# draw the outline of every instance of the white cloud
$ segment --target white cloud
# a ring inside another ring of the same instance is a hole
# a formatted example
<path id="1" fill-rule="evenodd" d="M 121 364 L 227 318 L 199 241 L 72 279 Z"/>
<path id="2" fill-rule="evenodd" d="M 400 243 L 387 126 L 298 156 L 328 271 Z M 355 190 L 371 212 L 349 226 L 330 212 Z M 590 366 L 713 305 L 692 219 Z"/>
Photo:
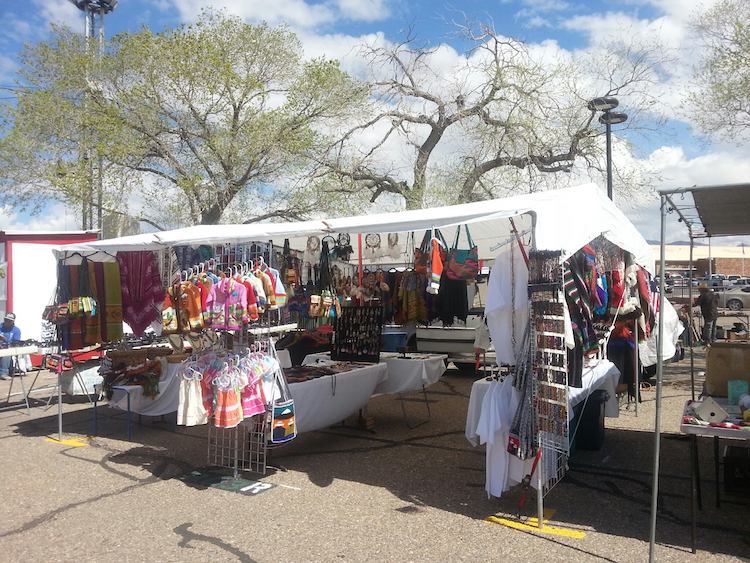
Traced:
<path id="1" fill-rule="evenodd" d="M 20 214 L 9 205 L 4 206 L 0 206 L 0 230 L 46 231 L 55 231 L 76 230 L 80 228 L 77 217 L 67 209 L 63 204 L 57 203 L 52 203 L 41 215 L 31 216 L 27 214 Z"/>
<path id="2" fill-rule="evenodd" d="M 354 20 L 371 22 L 385 19 L 391 14 L 387 4 L 387 0 L 336 0 L 335 4 L 343 17 Z"/>
<path id="3" fill-rule="evenodd" d="M 339 20 L 365 21 L 370 22 L 386 19 L 390 14 L 388 7 L 389 0 L 330 0 L 320 3 L 316 3 L 305 0 L 275 0 L 271 2 L 264 0 L 157 0 L 160 9 L 165 9 L 165 4 L 170 4 L 179 12 L 181 20 L 194 21 L 203 9 L 209 8 L 223 10 L 251 22 L 265 21 L 271 24 L 285 23 L 297 29 L 313 29 L 332 24 Z"/>
<path id="4" fill-rule="evenodd" d="M 252 22 L 266 21 L 271 24 L 286 23 L 295 27 L 306 29 L 312 28 L 331 23 L 336 19 L 335 14 L 329 6 L 322 4 L 310 4 L 303 0 L 275 0 L 271 2 L 263 0 L 170 0 L 179 13 L 182 20 L 193 21 L 197 19 L 202 10 L 209 8 L 223 10 Z"/>
<path id="5" fill-rule="evenodd" d="M 662 178 L 658 188 L 671 188 L 707 185 L 716 185 L 746 182 L 750 175 L 750 164 L 740 152 L 721 150 L 712 152 L 692 158 L 686 156 L 683 148 L 679 146 L 663 146 L 652 152 L 646 161 Z M 660 228 L 659 211 L 656 198 L 652 198 L 648 203 L 625 212 L 646 239 L 658 241 Z M 687 240 L 687 230 L 684 224 L 678 223 L 673 213 L 667 224 L 667 241 Z"/>
<path id="6" fill-rule="evenodd" d="M 544 27 L 551 28 L 553 27 L 552 23 L 547 19 L 543 17 L 539 16 L 530 17 L 526 23 L 527 26 L 533 28 L 540 28 Z"/>
<path id="7" fill-rule="evenodd" d="M 83 13 L 67 0 L 32 0 L 36 6 L 39 14 L 47 25 L 54 23 L 67 26 L 74 30 L 82 30 L 84 26 L 84 20 Z"/>
<path id="8" fill-rule="evenodd" d="M 530 9 L 536 10 L 541 12 L 560 11 L 566 10 L 571 7 L 569 2 L 562 0 L 523 0 L 523 4 Z"/>

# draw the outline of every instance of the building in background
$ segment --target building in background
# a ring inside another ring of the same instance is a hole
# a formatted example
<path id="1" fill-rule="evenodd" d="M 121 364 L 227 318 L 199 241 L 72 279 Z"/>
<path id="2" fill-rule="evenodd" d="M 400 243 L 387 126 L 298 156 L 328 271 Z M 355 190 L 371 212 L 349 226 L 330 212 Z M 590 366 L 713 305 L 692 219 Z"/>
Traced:
<path id="1" fill-rule="evenodd" d="M 712 244 L 710 249 L 711 261 L 710 272 L 728 275 L 738 275 L 744 277 L 750 277 L 750 253 L 750 249 L 746 249 L 745 246 L 719 246 Z M 665 265 L 667 274 L 679 274 L 687 277 L 689 266 L 690 246 L 681 244 L 667 244 L 665 248 Z M 709 273 L 709 245 L 695 244 L 693 254 L 694 277 L 703 277 Z M 651 245 L 658 269 L 660 249 L 658 245 Z"/>

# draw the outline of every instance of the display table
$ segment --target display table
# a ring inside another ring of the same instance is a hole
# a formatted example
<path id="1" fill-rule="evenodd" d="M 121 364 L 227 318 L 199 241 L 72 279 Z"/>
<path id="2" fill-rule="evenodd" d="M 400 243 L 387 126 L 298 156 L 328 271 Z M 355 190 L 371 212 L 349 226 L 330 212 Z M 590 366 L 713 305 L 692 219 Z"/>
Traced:
<path id="1" fill-rule="evenodd" d="M 10 357 L 16 376 L 11 377 L 9 387 L 4 406 L 0 407 L 0 411 L 15 408 L 21 405 L 25 405 L 27 414 L 30 413 L 29 397 L 40 374 L 41 368 L 36 368 L 36 373 L 31 385 L 27 391 L 23 377 L 33 369 L 27 355 L 39 353 L 40 349 L 37 345 L 23 345 L 0 348 L 0 357 Z M 22 395 L 24 403 L 10 404 L 10 396 Z M 21 392 L 13 392 L 13 387 L 16 380 L 20 382 L 21 388 Z"/>
<path id="2" fill-rule="evenodd" d="M 696 519 L 697 515 L 696 508 L 699 502 L 700 488 L 700 482 L 697 439 L 699 436 L 713 438 L 714 444 L 714 459 L 716 494 L 716 506 L 720 507 L 720 476 L 719 471 L 720 439 L 740 440 L 746 442 L 750 441 L 750 427 L 738 428 L 727 428 L 695 424 L 686 423 L 685 417 L 692 416 L 695 405 L 699 405 L 701 401 L 687 401 L 683 410 L 683 416 L 679 431 L 689 436 L 691 476 L 691 545 L 692 553 L 696 553 L 697 541 Z M 729 407 L 727 398 L 713 397 L 731 416 L 733 411 L 738 411 L 738 407 Z"/>
<path id="3" fill-rule="evenodd" d="M 598 389 L 605 389 L 609 394 L 609 398 L 605 405 L 605 416 L 611 418 L 619 418 L 619 404 L 615 392 L 616 386 L 620 376 L 619 371 L 611 361 L 599 359 L 596 365 L 585 368 L 583 372 L 581 388 L 568 387 L 568 416 L 570 421 L 574 407 L 586 399 L 589 394 Z M 479 445 L 479 436 L 477 432 L 477 427 L 481 414 L 481 410 L 484 397 L 494 382 L 484 378 L 473 382 L 466 419 L 465 433 L 467 440 L 474 446 Z"/>
<path id="4" fill-rule="evenodd" d="M 289 384 L 295 407 L 295 420 L 298 432 L 303 433 L 322 429 L 338 423 L 365 407 L 377 386 L 388 379 L 387 366 L 382 363 L 358 368 L 345 372 L 321 377 L 307 381 Z"/>
<path id="5" fill-rule="evenodd" d="M 399 353 L 385 352 L 381 354 L 381 364 L 387 365 L 387 378 L 375 388 L 374 395 L 407 393 L 420 390 L 437 382 L 442 376 L 446 369 L 445 362 L 448 356 L 439 354 L 410 353 L 404 358 Z M 326 362 L 330 362 L 330 353 L 308 354 L 302 364 L 309 365 Z"/>
<path id="6" fill-rule="evenodd" d="M 178 408 L 180 380 L 176 376 L 182 365 L 167 363 L 167 367 L 159 380 L 159 394 L 154 398 L 143 396 L 143 387 L 139 385 L 126 385 L 114 386 L 112 397 L 108 403 L 112 408 L 128 411 L 128 396 L 130 400 L 130 412 L 141 415 L 152 416 L 160 416 L 176 412 Z"/>

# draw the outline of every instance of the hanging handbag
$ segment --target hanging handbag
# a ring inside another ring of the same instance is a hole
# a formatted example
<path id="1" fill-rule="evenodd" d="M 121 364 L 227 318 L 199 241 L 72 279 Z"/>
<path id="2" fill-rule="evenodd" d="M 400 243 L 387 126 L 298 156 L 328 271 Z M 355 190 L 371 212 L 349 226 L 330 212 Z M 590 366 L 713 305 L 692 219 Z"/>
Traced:
<path id="1" fill-rule="evenodd" d="M 275 384 L 270 403 L 270 442 L 273 444 L 281 444 L 289 442 L 294 439 L 297 435 L 294 401 L 284 374 L 277 362 L 277 366 L 275 370 Z M 276 356 L 275 347 L 272 343 L 269 347 L 272 355 Z M 276 391 L 279 391 L 279 398 L 276 397 Z"/>
<path id="2" fill-rule="evenodd" d="M 285 281 L 288 286 L 293 286 L 297 284 L 299 280 L 299 277 L 297 271 L 294 266 L 294 260 L 291 254 L 289 239 L 285 239 L 282 253 L 286 270 L 285 273 Z"/>
<path id="3" fill-rule="evenodd" d="M 471 236 L 468 225 L 464 225 L 469 245 L 469 249 L 459 249 L 458 247 L 461 230 L 460 224 L 457 228 L 455 240 L 452 248 L 448 254 L 445 270 L 446 276 L 453 280 L 467 280 L 474 279 L 478 274 L 478 249 Z"/>
<path id="4" fill-rule="evenodd" d="M 426 231 L 420 247 L 414 249 L 414 269 L 417 273 L 426 274 L 428 273 L 430 259 L 431 243 L 431 237 L 432 239 L 431 231 Z"/>

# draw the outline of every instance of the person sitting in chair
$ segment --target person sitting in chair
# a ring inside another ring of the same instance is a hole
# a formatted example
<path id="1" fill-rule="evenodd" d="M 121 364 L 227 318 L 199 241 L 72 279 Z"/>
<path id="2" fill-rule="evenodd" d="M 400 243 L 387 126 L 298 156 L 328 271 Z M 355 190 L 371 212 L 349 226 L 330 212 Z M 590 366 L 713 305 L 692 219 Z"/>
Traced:
<path id="1" fill-rule="evenodd" d="M 21 333 L 19 328 L 15 325 L 16 315 L 10 312 L 5 315 L 3 323 L 0 327 L 0 346 L 7 347 L 16 342 L 21 341 Z M 0 379 L 5 380 L 10 379 L 10 368 L 12 361 L 12 356 L 0 357 Z"/>

